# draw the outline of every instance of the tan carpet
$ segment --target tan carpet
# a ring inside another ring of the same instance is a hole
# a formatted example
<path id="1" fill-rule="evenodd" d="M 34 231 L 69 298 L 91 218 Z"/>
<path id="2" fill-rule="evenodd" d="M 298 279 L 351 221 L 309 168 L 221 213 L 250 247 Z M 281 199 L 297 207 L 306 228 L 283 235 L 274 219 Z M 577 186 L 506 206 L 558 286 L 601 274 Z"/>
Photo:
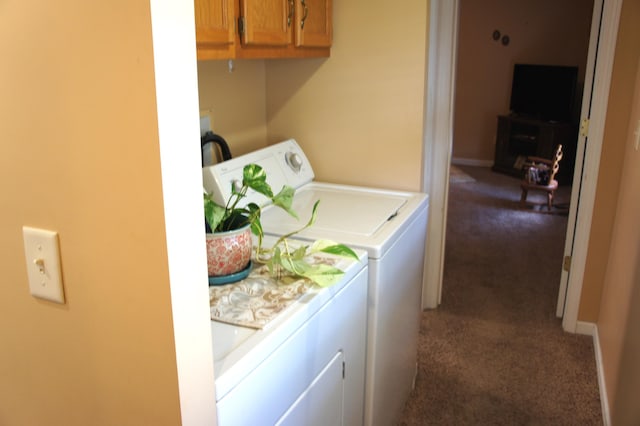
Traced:
<path id="1" fill-rule="evenodd" d="M 474 178 L 476 182 L 450 186 L 449 206 L 442 304 L 438 309 L 424 312 L 422 318 L 417 382 L 398 424 L 405 425 L 597 425 L 602 423 L 594 350 L 591 337 L 564 333 L 555 312 L 567 219 L 566 215 L 541 214 L 531 209 L 519 209 L 519 179 L 491 172 L 488 168 L 460 167 Z M 557 199 L 566 205 L 570 198 L 570 188 L 560 188 Z M 545 203 L 544 194 L 530 196 L 532 202 Z"/>

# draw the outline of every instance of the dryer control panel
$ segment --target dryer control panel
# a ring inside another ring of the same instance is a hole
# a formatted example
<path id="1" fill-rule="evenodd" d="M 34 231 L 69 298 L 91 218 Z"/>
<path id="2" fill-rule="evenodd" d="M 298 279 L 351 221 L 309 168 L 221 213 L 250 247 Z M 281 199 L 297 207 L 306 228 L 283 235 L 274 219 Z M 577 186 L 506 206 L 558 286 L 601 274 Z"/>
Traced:
<path id="1" fill-rule="evenodd" d="M 210 166 L 203 167 L 203 185 L 207 193 L 214 194 L 214 200 L 221 205 L 225 205 L 232 193 L 232 187 L 238 189 L 242 186 L 243 170 L 247 164 L 258 164 L 266 171 L 267 181 L 276 194 L 285 184 L 296 189 L 307 183 L 311 182 L 314 178 L 314 172 L 305 154 L 293 138 L 274 145 Z M 253 202 L 261 206 L 266 205 L 269 201 L 264 196 L 253 191 L 249 192 L 244 200 L 244 204 Z"/>

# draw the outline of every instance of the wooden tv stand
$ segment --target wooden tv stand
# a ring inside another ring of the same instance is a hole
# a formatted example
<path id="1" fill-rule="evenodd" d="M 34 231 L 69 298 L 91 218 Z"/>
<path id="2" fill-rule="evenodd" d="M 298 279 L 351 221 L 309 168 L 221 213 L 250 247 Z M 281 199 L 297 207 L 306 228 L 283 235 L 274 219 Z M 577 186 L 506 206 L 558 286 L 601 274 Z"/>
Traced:
<path id="1" fill-rule="evenodd" d="M 529 118 L 509 115 L 499 115 L 498 122 L 494 163 L 492 170 L 518 177 L 523 177 L 522 166 L 528 156 L 536 156 L 546 158 L 553 157 L 554 151 L 558 144 L 562 144 L 564 156 L 560 164 L 560 168 L 557 179 L 562 184 L 570 183 L 572 179 L 577 141 L 577 129 L 575 125 L 565 122 L 552 122 Z"/>

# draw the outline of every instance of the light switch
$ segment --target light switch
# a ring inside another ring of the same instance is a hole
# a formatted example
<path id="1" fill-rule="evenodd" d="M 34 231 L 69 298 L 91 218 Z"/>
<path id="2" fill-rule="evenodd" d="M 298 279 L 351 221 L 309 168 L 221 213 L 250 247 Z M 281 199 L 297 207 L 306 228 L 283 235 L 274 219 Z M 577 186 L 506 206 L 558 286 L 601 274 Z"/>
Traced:
<path id="1" fill-rule="evenodd" d="M 23 232 L 25 255 L 30 291 L 33 296 L 59 303 L 65 303 L 61 271 L 58 238 L 57 232 L 29 227 L 23 225 Z"/>

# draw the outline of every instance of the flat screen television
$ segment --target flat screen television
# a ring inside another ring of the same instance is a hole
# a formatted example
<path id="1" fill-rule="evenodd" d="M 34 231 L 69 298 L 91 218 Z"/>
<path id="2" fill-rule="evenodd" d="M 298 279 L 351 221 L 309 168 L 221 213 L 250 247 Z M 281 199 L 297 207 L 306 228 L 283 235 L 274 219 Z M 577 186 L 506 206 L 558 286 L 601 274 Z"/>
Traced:
<path id="1" fill-rule="evenodd" d="M 578 68 L 571 66 L 537 65 L 526 64 L 515 64 L 513 75 L 510 103 L 511 114 L 554 122 L 567 122 L 572 121 L 576 96 L 577 76 Z"/>

